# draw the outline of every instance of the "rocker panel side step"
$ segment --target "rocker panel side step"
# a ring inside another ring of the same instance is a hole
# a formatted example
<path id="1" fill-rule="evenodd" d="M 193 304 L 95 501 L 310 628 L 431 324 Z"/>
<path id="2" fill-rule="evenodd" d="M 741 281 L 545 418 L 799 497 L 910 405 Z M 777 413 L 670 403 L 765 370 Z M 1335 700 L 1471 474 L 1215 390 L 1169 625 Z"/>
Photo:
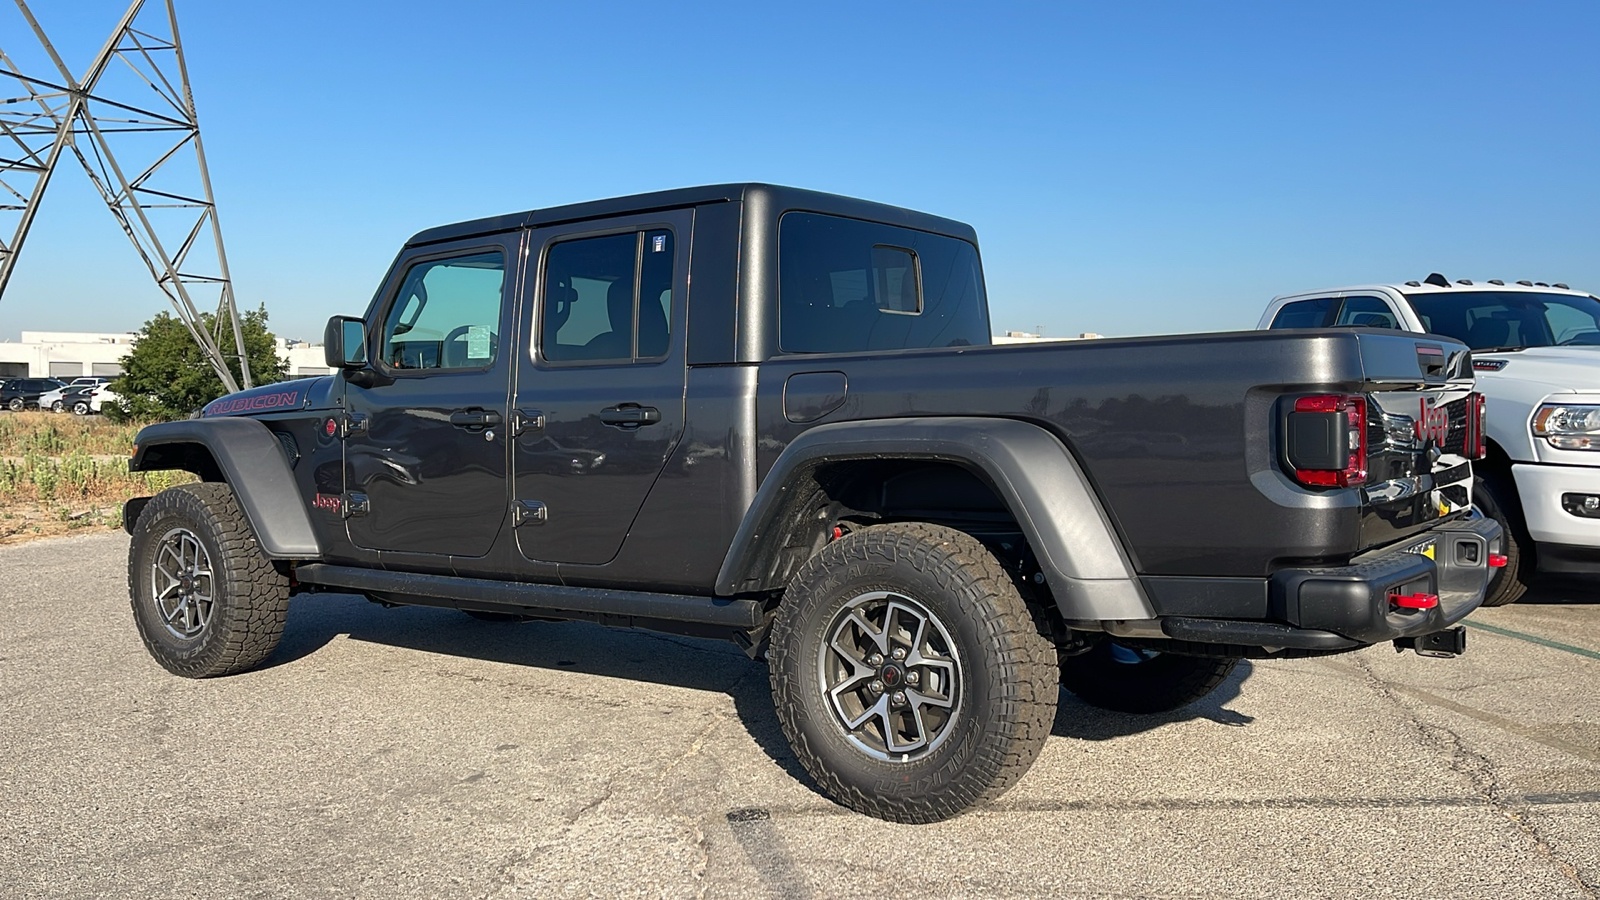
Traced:
<path id="1" fill-rule="evenodd" d="M 295 566 L 294 573 L 300 582 L 328 587 L 500 605 L 561 617 L 562 613 L 621 616 L 752 630 L 763 622 L 763 607 L 758 601 L 554 585 L 525 583 L 379 570 L 317 563 Z"/>

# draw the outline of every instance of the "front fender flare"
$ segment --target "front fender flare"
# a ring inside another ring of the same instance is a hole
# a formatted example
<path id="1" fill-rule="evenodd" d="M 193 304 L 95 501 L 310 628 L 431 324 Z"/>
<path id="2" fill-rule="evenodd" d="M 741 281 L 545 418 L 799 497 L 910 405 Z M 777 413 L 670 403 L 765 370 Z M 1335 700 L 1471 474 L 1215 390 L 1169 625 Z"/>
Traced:
<path id="1" fill-rule="evenodd" d="M 281 444 L 264 424 L 254 419 L 237 417 L 186 420 L 146 426 L 136 437 L 136 452 L 129 465 L 130 471 L 186 469 L 207 478 L 221 477 L 233 490 L 260 546 L 268 557 L 278 559 L 313 559 L 321 557 L 321 549 Z M 203 471 L 185 447 L 202 446 L 214 462 L 216 471 Z"/>
<path id="2" fill-rule="evenodd" d="M 782 589 L 784 573 L 775 571 L 767 543 L 774 524 L 794 515 L 814 472 L 829 462 L 854 459 L 922 459 L 960 464 L 986 480 L 1012 513 L 1027 538 L 1063 617 L 1072 620 L 1151 620 L 1155 615 L 1115 530 L 1076 460 L 1059 439 L 1036 425 L 1017 420 L 979 417 L 923 417 L 832 423 L 809 429 L 788 445 L 765 478 L 743 520 L 719 572 L 716 589 L 722 595 Z"/>

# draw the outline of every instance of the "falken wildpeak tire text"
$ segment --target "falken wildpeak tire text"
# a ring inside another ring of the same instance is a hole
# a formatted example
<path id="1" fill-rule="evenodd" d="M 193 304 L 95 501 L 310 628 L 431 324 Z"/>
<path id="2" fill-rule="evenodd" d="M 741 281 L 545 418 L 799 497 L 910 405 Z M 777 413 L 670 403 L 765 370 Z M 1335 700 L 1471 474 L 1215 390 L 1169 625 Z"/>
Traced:
<path id="1" fill-rule="evenodd" d="M 289 602 L 289 581 L 261 551 L 229 485 L 217 483 L 181 485 L 161 492 L 144 507 L 133 530 L 129 554 L 129 586 L 134 618 L 144 644 L 156 661 L 175 674 L 198 679 L 246 671 L 266 660 L 277 645 L 284 629 Z"/>
<path id="2" fill-rule="evenodd" d="M 802 765 L 837 801 L 860 812 L 898 822 L 919 823 L 943 820 L 1006 791 L 1030 768 L 1051 730 L 1058 696 L 1054 645 L 1038 632 L 1035 621 L 1000 562 L 974 537 L 949 528 L 917 522 L 863 528 L 829 544 L 802 567 L 788 586 L 772 629 L 769 659 L 774 705 L 785 733 Z"/>
<path id="3" fill-rule="evenodd" d="M 1061 659 L 1061 685 L 1085 702 L 1099 708 L 1126 713 L 1147 714 L 1175 710 L 1201 699 L 1220 686 L 1238 663 L 1239 659 L 1180 655 L 1124 647 L 1111 640 L 1102 640 L 1089 651 Z"/>

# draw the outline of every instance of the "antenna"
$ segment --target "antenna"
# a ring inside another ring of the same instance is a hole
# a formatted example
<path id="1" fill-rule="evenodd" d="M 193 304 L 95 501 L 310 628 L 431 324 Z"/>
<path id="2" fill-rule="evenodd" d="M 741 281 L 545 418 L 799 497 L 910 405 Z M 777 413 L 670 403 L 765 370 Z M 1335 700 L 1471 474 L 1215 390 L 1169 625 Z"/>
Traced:
<path id="1" fill-rule="evenodd" d="M 49 79 L 26 75 L 0 48 L 0 76 L 20 85 L 22 95 L 0 97 L 0 216 L 21 213 L 9 243 L 0 240 L 0 298 L 4 292 L 43 196 L 63 153 L 70 152 L 82 167 L 229 392 L 253 385 L 172 0 L 157 5 L 158 13 L 142 16 L 147 0 L 134 0 L 81 78 L 75 79 L 23 0 L 13 0 L 57 70 Z M 217 298 L 212 327 L 208 328 L 194 298 Z M 137 99 L 112 84 L 119 79 L 128 87 L 146 89 Z M 240 378 L 236 381 L 227 363 L 236 361 Z M 208 233 L 215 257 L 203 247 Z M 138 166 L 125 168 L 117 154 Z"/>

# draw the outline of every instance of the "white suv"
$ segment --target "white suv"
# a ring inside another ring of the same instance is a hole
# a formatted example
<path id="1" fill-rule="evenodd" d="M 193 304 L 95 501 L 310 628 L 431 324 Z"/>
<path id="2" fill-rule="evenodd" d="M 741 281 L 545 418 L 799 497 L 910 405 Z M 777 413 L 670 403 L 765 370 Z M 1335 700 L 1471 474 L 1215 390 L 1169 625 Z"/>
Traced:
<path id="1" fill-rule="evenodd" d="M 1488 456 L 1474 465 L 1478 478 L 1473 497 L 1481 510 L 1499 521 L 1506 532 L 1507 565 L 1491 585 L 1484 605 L 1503 605 L 1519 598 L 1533 572 L 1600 575 L 1600 299 L 1562 284 L 1450 281 L 1435 273 L 1424 281 L 1351 287 L 1279 296 L 1269 305 L 1257 328 L 1373 327 L 1446 335 L 1469 344 L 1480 391 L 1487 397 Z"/>

